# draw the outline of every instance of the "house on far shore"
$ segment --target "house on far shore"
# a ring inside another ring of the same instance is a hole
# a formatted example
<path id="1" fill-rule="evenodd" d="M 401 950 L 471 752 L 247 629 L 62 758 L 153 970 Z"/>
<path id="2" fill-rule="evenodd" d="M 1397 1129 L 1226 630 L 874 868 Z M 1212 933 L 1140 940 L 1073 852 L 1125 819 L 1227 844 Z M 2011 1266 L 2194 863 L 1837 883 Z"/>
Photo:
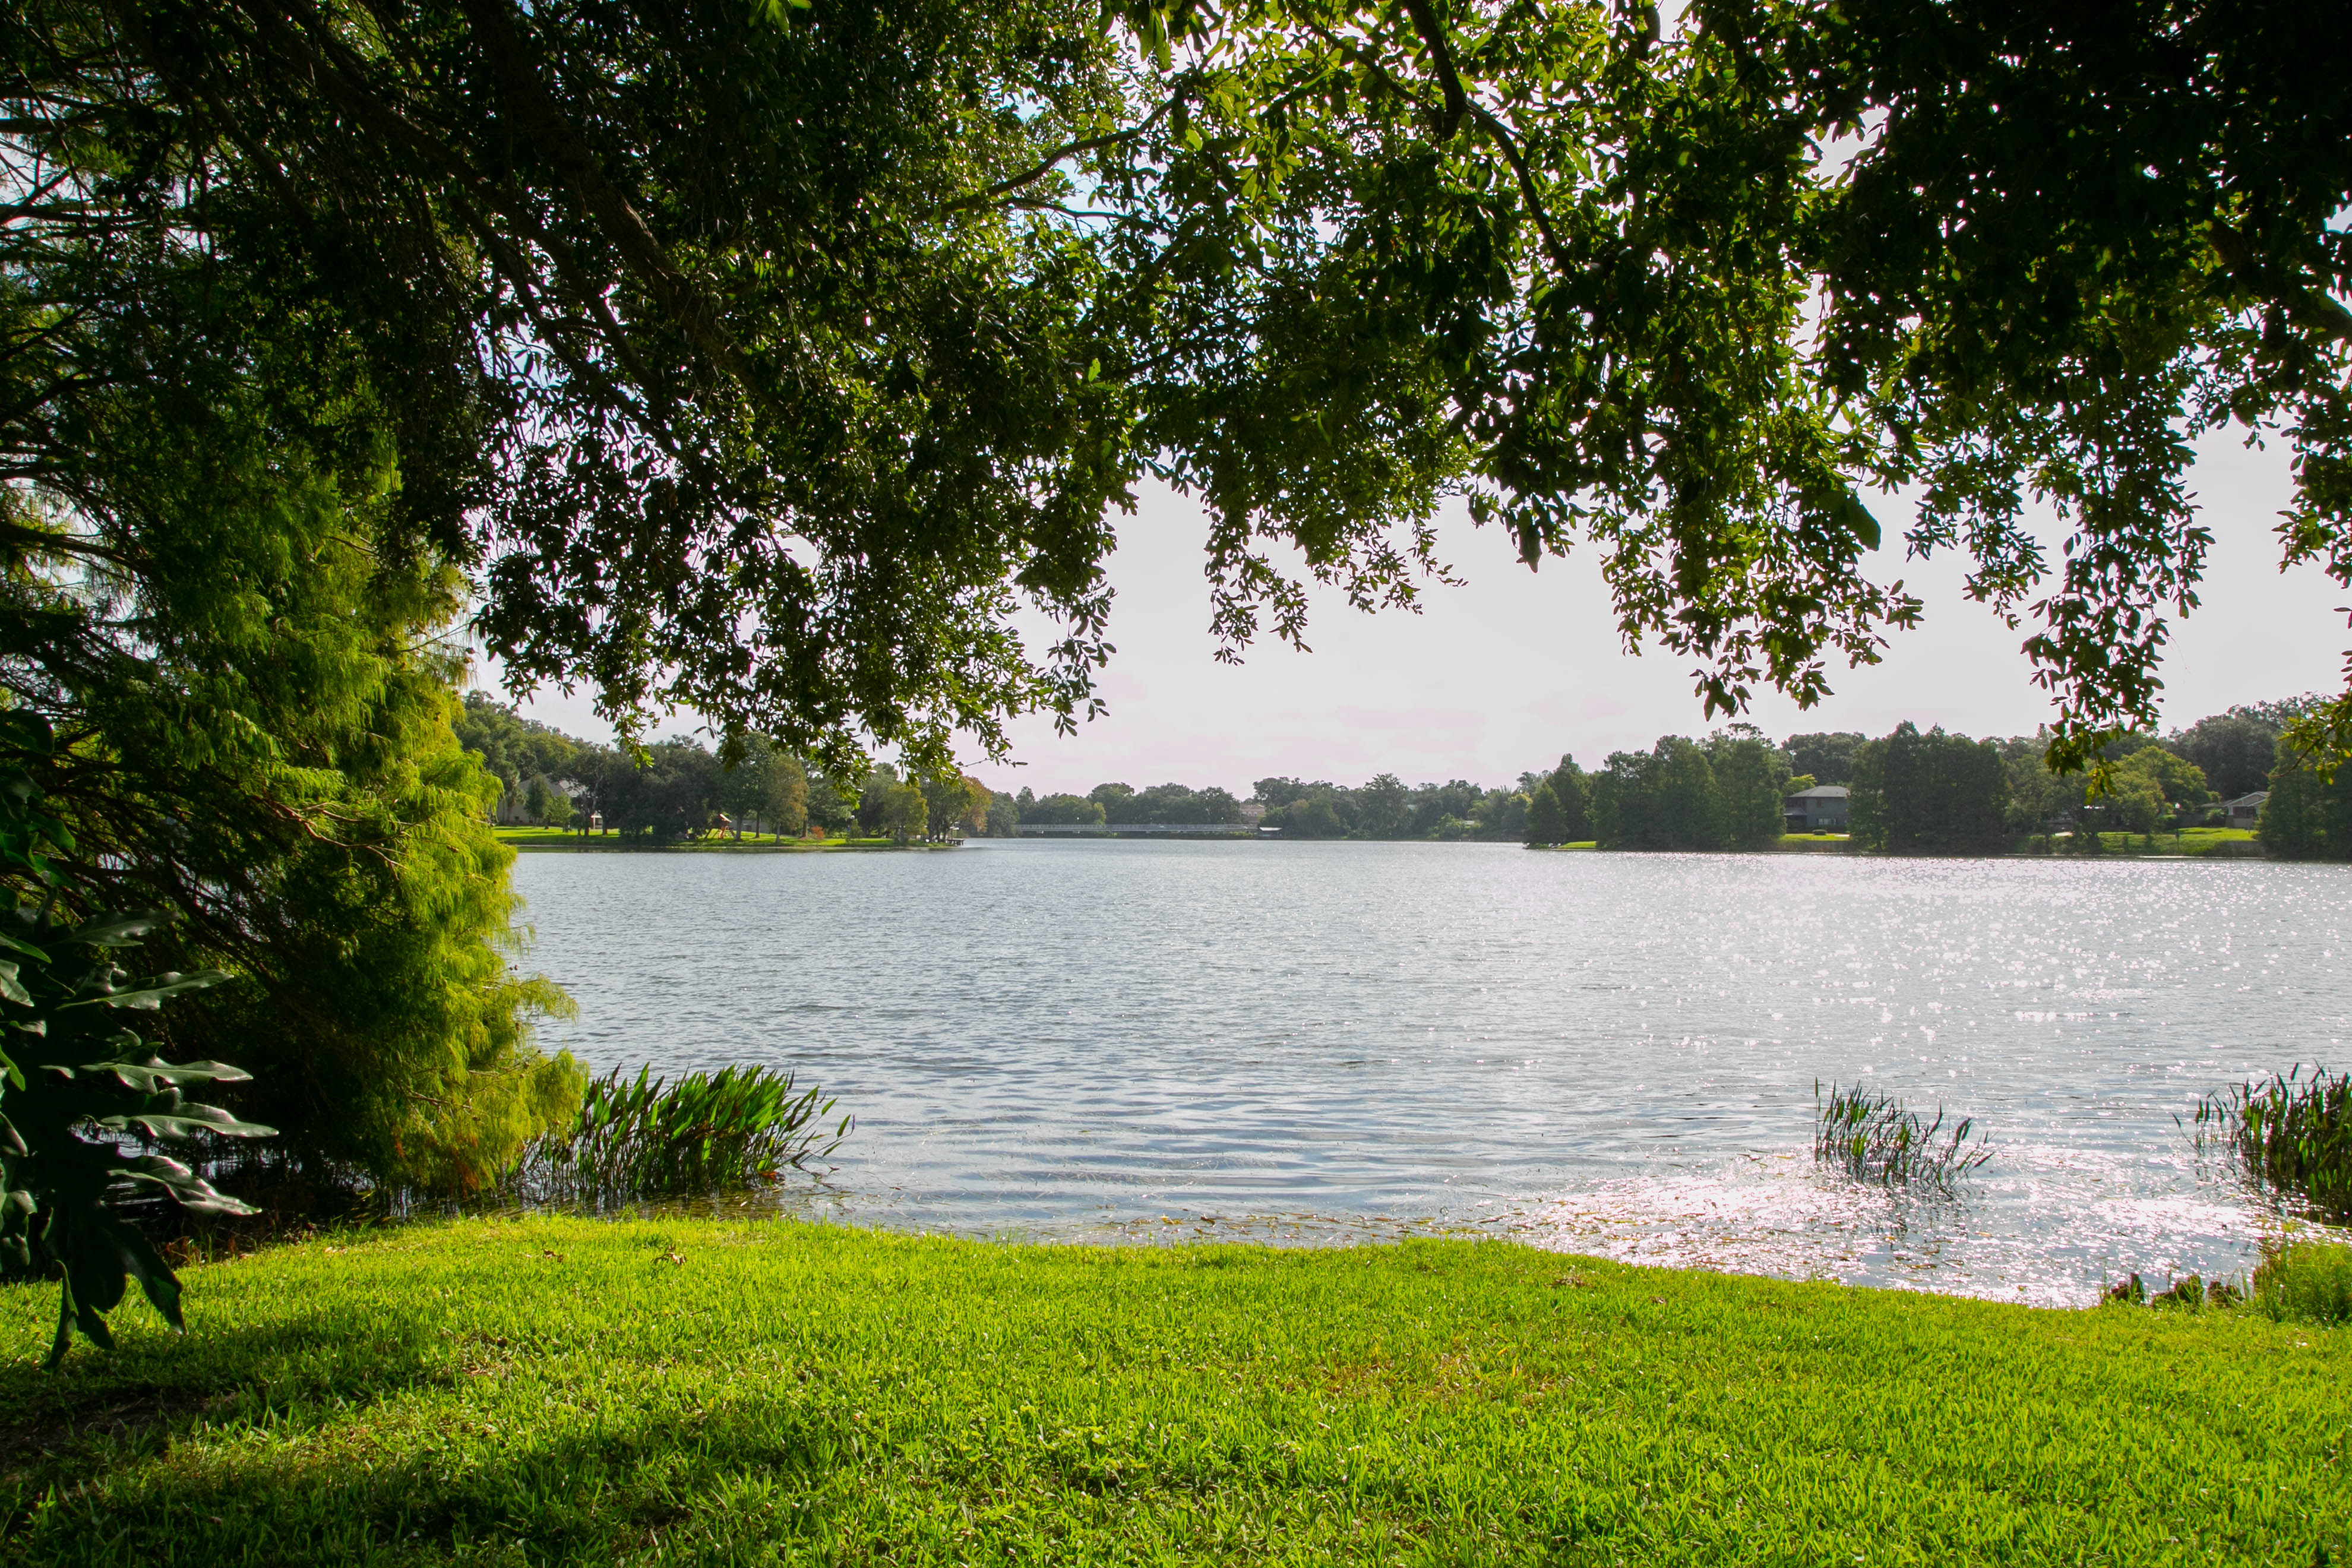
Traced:
<path id="1" fill-rule="evenodd" d="M 1822 784 L 1787 796 L 1784 801 L 1787 832 L 1797 833 L 1848 830 L 1850 791 L 1847 786 Z"/>
<path id="2" fill-rule="evenodd" d="M 2271 794 L 2265 790 L 2251 793 L 2221 804 L 2220 808 L 2223 813 L 2227 825 L 2231 827 L 2252 828 L 2256 826 L 2263 807 Z"/>

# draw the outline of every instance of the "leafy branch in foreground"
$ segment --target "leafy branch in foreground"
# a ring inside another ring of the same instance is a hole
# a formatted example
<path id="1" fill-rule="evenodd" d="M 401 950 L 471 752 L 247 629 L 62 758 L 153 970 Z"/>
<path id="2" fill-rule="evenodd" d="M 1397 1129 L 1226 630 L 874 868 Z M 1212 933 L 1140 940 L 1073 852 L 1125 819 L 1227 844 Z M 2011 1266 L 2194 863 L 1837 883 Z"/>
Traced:
<path id="1" fill-rule="evenodd" d="M 255 1212 L 151 1145 L 213 1135 L 266 1138 L 274 1131 L 184 1096 L 194 1085 L 249 1080 L 249 1074 L 217 1062 L 168 1064 L 124 1023 L 123 1012 L 154 1012 L 171 996 L 213 986 L 229 977 L 215 970 L 132 979 L 114 958 L 172 921 L 166 911 L 100 917 L 70 926 L 57 918 L 63 889 L 75 880 L 53 858 L 76 847 L 37 782 L 20 762 L 0 755 L 0 873 L 16 894 L 0 933 L 0 999 L 19 1011 L 0 1013 L 0 1277 L 62 1275 L 58 1324 L 47 1365 L 61 1363 L 76 1327 L 100 1347 L 112 1347 L 104 1315 L 119 1304 L 131 1277 L 173 1328 L 184 1328 L 178 1279 L 142 1234 L 117 1211 L 125 1200 L 162 1195 L 195 1213 L 238 1215 Z M 49 725 L 36 713 L 0 710 L 0 736 L 18 756 L 47 756 L 55 747 Z"/>
<path id="2" fill-rule="evenodd" d="M 247 1081 L 249 1074 L 217 1062 L 168 1064 L 121 1020 L 122 1011 L 156 1011 L 164 999 L 226 980 L 218 971 L 131 979 L 113 957 L 169 921 L 154 913 L 107 918 L 66 929 L 19 911 L 16 933 L 0 933 L 0 994 L 31 1016 L 11 1016 L 0 1066 L 9 1080 L 0 1123 L 0 1265 L 16 1273 L 63 1273 L 58 1328 L 47 1365 L 61 1363 L 75 1328 L 102 1348 L 113 1343 L 103 1315 L 119 1304 L 131 1278 L 173 1328 L 184 1328 L 178 1280 L 144 1235 L 117 1210 L 125 1198 L 159 1194 L 194 1213 L 238 1215 L 255 1212 L 151 1145 L 212 1135 L 266 1138 L 275 1131 L 186 1098 L 185 1089 L 203 1084 Z"/>
<path id="3" fill-rule="evenodd" d="M 572 1131 L 543 1136 L 530 1146 L 512 1181 L 520 1194 L 537 1201 L 613 1203 L 648 1197 L 695 1195 L 774 1180 L 785 1170 L 830 1155 L 854 1125 L 847 1114 L 827 1128 L 835 1102 L 814 1086 L 795 1093 L 793 1074 L 762 1067 L 730 1066 L 715 1073 L 689 1072 L 673 1085 L 642 1068 L 633 1080 L 617 1069 L 589 1085 Z"/>
<path id="4" fill-rule="evenodd" d="M 1948 1187 L 1953 1181 L 1988 1162 L 1991 1153 L 1981 1134 L 1970 1144 L 1971 1119 L 1961 1118 L 1947 1140 L 1938 1140 L 1945 1114 L 1939 1106 L 1932 1119 L 1910 1110 L 1891 1096 L 1873 1095 L 1858 1088 L 1841 1089 L 1833 1084 L 1825 1101 L 1816 1080 L 1816 1161 L 1838 1164 L 1852 1177 L 1890 1184 L 1915 1184 Z"/>

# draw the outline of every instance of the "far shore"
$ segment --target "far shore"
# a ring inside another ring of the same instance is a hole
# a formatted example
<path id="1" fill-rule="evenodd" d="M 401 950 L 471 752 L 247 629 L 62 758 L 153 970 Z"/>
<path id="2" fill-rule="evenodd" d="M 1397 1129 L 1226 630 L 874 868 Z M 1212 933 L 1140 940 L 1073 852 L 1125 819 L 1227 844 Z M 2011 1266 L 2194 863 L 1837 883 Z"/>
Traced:
<path id="1" fill-rule="evenodd" d="M 789 854 L 953 849 L 961 847 L 962 839 L 899 842 L 889 838 L 795 838 L 772 835 L 715 836 L 699 840 L 658 842 L 614 833 L 583 835 L 574 831 L 544 828 L 499 826 L 494 830 L 499 841 L 520 852 L 655 853 L 733 853 Z"/>
<path id="2" fill-rule="evenodd" d="M 2149 837 L 2126 833 L 2103 833 L 2096 850 L 2077 843 L 2074 835 L 2032 836 L 2000 851 L 1938 857 L 1875 855 L 1855 847 L 1849 834 L 1786 834 L 1775 847 L 1753 853 L 1855 855 L 1877 858 L 2043 858 L 2095 860 L 2100 858 L 2255 860 L 2266 858 L 2252 831 L 2234 828 L 2199 828 Z M 520 852 L 724 853 L 793 854 L 955 849 L 963 846 L 965 839 L 899 842 L 889 838 L 798 838 L 774 835 L 715 835 L 699 840 L 658 842 L 615 833 L 590 834 L 541 827 L 502 826 L 494 829 L 499 841 Z M 1033 843 L 1118 839 L 1132 841 L 1148 836 L 1120 834 L 1114 826 L 1100 834 L 1064 835 Z M 1529 847 L 1546 853 L 1600 853 L 1593 840 Z M 1235 835 L 1215 839 L 1185 836 L 1179 841 L 1282 842 L 1274 837 L 1252 840 Z M 1496 843 L 1501 841 L 1464 839 L 1465 843 Z M 1293 842 L 1348 842 L 1302 839 Z"/>

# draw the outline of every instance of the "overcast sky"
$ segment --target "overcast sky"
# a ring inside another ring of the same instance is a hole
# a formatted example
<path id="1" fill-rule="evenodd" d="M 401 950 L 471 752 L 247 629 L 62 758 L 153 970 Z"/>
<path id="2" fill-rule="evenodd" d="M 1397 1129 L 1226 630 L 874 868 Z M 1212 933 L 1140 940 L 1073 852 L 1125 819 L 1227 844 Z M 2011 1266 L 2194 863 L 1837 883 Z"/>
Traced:
<path id="1" fill-rule="evenodd" d="M 1634 658 L 1621 651 L 1603 584 L 1589 553 L 1548 562 L 1535 574 L 1516 563 L 1507 538 L 1453 515 L 1441 533 L 1442 554 L 1465 585 L 1427 589 L 1422 614 L 1357 614 L 1331 595 L 1318 597 L 1305 654 L 1267 641 L 1237 668 L 1215 663 L 1202 563 L 1203 521 L 1191 503 L 1159 490 L 1122 522 L 1109 573 L 1117 595 L 1110 636 L 1118 651 L 1100 683 L 1111 712 L 1065 740 L 1043 719 L 1016 725 L 1012 764 L 971 763 L 994 788 L 1084 792 L 1100 783 L 1219 784 L 1246 797 L 1255 778 L 1278 774 L 1355 784 L 1385 771 L 1414 783 L 1459 777 L 1496 784 L 1570 752 L 1590 768 L 1613 751 L 1647 748 L 1660 734 L 1706 731 L 1688 663 L 1655 647 Z M 2234 704 L 2336 688 L 2349 634 L 2335 606 L 2352 600 L 2314 566 L 2280 574 L 2274 526 L 2289 492 L 2284 456 L 2210 440 L 2192 480 L 2216 537 L 2200 611 L 2178 625 L 2164 670 L 2168 728 Z M 1892 548 L 1871 559 L 1879 581 L 1900 575 L 1927 603 L 1921 629 L 1895 636 L 1878 667 L 1832 670 L 1832 696 L 1809 713 L 1776 695 L 1759 698 L 1750 717 L 1773 737 L 1824 728 L 1882 733 L 1906 719 L 1975 735 L 2031 733 L 2052 711 L 2018 647 L 2023 636 L 1960 595 L 1960 563 L 1901 561 L 1900 503 L 1875 505 Z M 578 735 L 609 736 L 583 700 L 544 694 L 524 710 Z M 692 728 L 683 716 L 660 732 Z"/>

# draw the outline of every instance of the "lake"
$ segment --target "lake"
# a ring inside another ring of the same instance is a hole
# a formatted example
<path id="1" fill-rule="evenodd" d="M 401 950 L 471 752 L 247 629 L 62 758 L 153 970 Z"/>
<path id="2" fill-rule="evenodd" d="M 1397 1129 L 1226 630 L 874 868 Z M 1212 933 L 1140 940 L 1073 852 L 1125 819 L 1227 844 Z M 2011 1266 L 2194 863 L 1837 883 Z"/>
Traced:
<path id="1" fill-rule="evenodd" d="M 525 854 L 514 870 L 537 943 L 522 959 L 571 991 L 581 1016 L 541 1031 L 595 1068 L 776 1063 L 824 1086 L 859 1122 L 825 1179 L 786 1201 L 864 1224 L 1045 1239 L 1352 1239 L 1465 1227 L 1578 1252 L 2053 1302 L 2083 1302 L 2121 1273 L 2242 1272 L 2270 1219 L 2198 1161 L 2183 1128 L 2200 1092 L 2302 1061 L 2338 1062 L 2352 1014 L 2352 870 L 2255 862 L 1848 859 L 1841 857 L 1532 853 L 1504 845 L 996 840 L 927 854 Z M 1817 1171 L 1810 1152 L 1816 1080 L 1857 1083 L 1976 1120 L 1996 1152 L 1951 1203 L 1901 1200 Z"/>

